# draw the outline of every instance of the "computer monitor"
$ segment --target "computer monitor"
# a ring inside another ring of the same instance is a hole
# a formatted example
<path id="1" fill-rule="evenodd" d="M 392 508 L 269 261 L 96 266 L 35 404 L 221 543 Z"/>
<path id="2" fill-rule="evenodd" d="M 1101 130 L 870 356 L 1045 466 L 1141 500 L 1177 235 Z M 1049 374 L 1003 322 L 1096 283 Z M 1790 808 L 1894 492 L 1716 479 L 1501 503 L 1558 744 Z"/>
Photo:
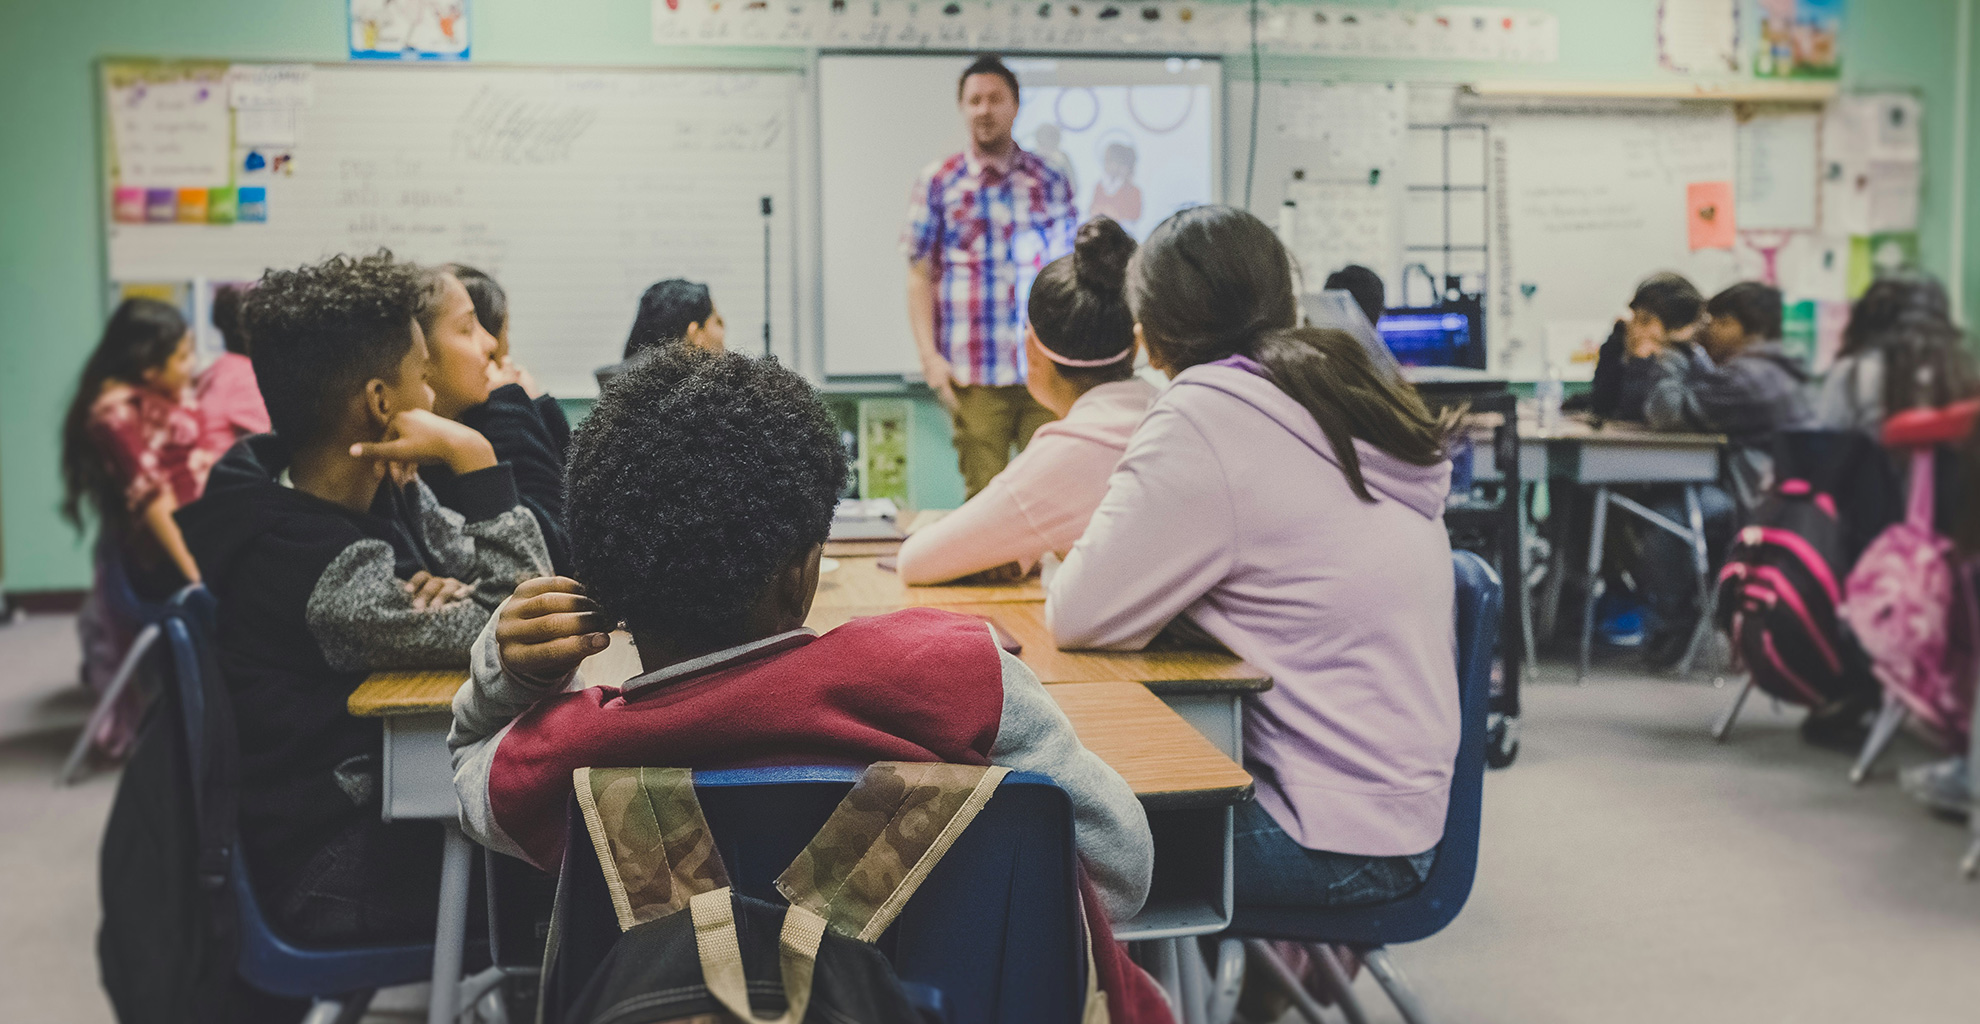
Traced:
<path id="1" fill-rule="evenodd" d="M 1401 365 L 1408 366 L 1461 367 L 1482 369 L 1486 366 L 1482 310 L 1476 299 L 1463 299 L 1432 307 L 1398 308 L 1386 310 L 1376 327 L 1386 346 Z"/>

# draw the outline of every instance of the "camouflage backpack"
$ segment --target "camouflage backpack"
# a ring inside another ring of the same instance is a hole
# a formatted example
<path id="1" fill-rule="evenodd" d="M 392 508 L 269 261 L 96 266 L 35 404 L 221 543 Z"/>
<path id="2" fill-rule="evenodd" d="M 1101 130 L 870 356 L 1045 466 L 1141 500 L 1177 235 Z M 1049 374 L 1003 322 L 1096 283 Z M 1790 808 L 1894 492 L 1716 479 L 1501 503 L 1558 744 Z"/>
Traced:
<path id="1" fill-rule="evenodd" d="M 788 908 L 734 893 L 686 769 L 582 768 L 573 772 L 577 801 L 621 932 L 568 1009 L 551 1015 L 564 1024 L 737 1024 L 741 1022 L 923 1024 L 923 1017 L 885 956 L 872 943 L 880 936 L 990 798 L 1008 768 L 885 762 L 868 767 L 808 845 L 775 881 Z M 1088 968 L 1087 1024 L 1106 1024 L 1106 1007 Z M 543 976 L 551 977 L 559 941 L 553 925 Z"/>

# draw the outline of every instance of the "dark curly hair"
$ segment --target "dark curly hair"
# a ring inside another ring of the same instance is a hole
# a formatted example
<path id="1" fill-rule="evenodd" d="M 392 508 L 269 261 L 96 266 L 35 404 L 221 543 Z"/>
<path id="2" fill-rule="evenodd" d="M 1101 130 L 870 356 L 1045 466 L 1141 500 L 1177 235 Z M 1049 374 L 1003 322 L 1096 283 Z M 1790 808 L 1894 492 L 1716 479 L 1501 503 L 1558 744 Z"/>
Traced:
<path id="1" fill-rule="evenodd" d="M 772 360 L 667 345 L 652 352 L 606 385 L 595 407 L 574 434 L 568 463 L 566 504 L 575 575 L 607 613 L 635 633 L 727 643 L 741 642 L 745 619 L 780 568 L 825 539 L 848 466 L 837 428 L 815 390 L 803 378 Z"/>
<path id="2" fill-rule="evenodd" d="M 273 429 L 293 444 L 306 444 L 323 439 L 333 427 L 340 408 L 372 378 L 393 379 L 413 340 L 412 325 L 422 302 L 424 283 L 421 269 L 382 250 L 364 257 L 338 256 L 293 270 L 270 270 L 261 278 L 244 310 L 243 322 L 253 342 L 250 356 Z"/>

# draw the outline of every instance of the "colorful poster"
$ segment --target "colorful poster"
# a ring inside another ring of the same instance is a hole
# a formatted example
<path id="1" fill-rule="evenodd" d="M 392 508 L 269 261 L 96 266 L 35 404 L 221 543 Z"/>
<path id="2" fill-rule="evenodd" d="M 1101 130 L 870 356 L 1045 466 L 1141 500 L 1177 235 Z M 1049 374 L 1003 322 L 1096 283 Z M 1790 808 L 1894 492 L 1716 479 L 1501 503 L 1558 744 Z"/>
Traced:
<path id="1" fill-rule="evenodd" d="M 1704 249 L 1733 249 L 1737 239 L 1732 182 L 1727 181 L 1691 182 L 1687 187 L 1687 213 L 1689 248 L 1693 251 Z"/>
<path id="2" fill-rule="evenodd" d="M 469 0 L 348 0 L 350 58 L 356 60 L 466 60 L 470 57 Z"/>
<path id="3" fill-rule="evenodd" d="M 1840 42 L 1845 0 L 1760 0 L 1762 15 L 1753 66 L 1755 74 L 1765 77 L 1834 78 L 1840 76 L 1842 64 Z"/>

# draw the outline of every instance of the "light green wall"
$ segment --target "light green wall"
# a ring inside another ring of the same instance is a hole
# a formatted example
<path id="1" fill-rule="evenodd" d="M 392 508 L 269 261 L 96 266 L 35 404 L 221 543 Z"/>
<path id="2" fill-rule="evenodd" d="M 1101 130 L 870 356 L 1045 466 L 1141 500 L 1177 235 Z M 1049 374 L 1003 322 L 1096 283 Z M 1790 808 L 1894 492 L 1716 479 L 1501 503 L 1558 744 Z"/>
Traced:
<path id="1" fill-rule="evenodd" d="M 57 425 L 75 373 L 102 322 L 101 225 L 93 63 L 100 56 L 134 55 L 330 61 L 344 57 L 342 0 L 273 5 L 249 0 L 45 0 L 11 3 L 0 47 L 0 207 L 0 303 L 7 319 L 0 340 L 0 531 L 4 531 L 6 587 L 18 591 L 82 586 L 88 575 L 84 547 L 58 519 Z M 1926 99 L 1928 160 L 1922 238 L 1927 265 L 1945 271 L 1951 236 L 1949 149 L 1956 0 L 1857 0 L 1858 11 L 1874 8 L 1876 16 L 1853 18 L 1845 42 L 1846 67 L 1852 85 L 1917 88 Z M 477 62 L 787 66 L 804 59 L 785 50 L 672 50 L 649 44 L 649 0 L 475 0 L 473 42 Z M 1551 66 L 1338 61 L 1267 57 L 1263 69 L 1272 77 L 1455 80 L 1478 78 L 1642 79 L 1655 76 L 1654 0 L 1527 0 L 1519 6 L 1554 9 L 1561 17 L 1561 61 Z M 939 411 L 925 405 L 917 413 L 914 447 L 917 502 L 929 506 L 952 503 L 960 495 Z M 1967 259 L 1966 290 L 1980 290 L 1980 260 Z M 1239 57 L 1228 65 L 1233 78 L 1247 70 Z"/>

